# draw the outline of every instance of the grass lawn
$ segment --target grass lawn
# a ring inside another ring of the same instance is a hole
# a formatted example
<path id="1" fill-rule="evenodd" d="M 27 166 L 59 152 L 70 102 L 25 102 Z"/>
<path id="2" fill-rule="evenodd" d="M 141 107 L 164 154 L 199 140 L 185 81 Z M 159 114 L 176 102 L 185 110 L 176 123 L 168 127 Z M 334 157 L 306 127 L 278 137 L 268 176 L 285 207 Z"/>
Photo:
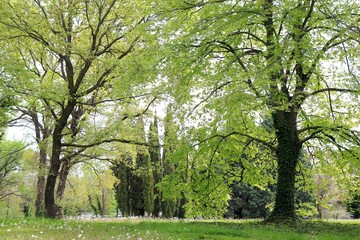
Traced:
<path id="1" fill-rule="evenodd" d="M 211 239 L 215 240 L 230 239 L 260 239 L 267 240 L 276 239 L 280 240 L 287 239 L 326 239 L 331 240 L 360 239 L 360 222 L 354 221 L 329 222 L 319 221 L 305 221 L 292 226 L 282 225 L 266 225 L 258 221 L 232 221 L 228 220 L 220 221 L 193 221 L 187 220 L 183 221 L 167 220 L 141 219 L 101 220 L 93 220 L 89 221 L 34 219 L 8 220 L 0 220 L 0 240 L 31 239 L 62 239 L 66 240 L 95 239 L 108 240 L 115 239 L 119 240 L 132 239 L 138 240 L 159 239 L 181 239 L 185 240 L 190 239 Z"/>

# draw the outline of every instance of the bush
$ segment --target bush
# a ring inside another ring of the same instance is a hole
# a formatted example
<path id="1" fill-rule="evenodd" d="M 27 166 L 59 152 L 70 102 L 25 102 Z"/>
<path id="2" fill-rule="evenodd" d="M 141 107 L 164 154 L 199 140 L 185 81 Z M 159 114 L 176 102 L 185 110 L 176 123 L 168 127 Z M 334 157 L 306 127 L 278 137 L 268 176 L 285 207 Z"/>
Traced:
<path id="1" fill-rule="evenodd" d="M 248 184 L 242 182 L 233 184 L 232 189 L 233 191 L 229 205 L 227 213 L 226 212 L 225 217 L 242 219 L 243 218 L 265 218 L 270 211 L 266 206 L 273 201 L 273 193 L 269 190 L 262 190 L 255 186 L 252 186 Z"/>
<path id="2" fill-rule="evenodd" d="M 354 195 L 346 202 L 347 211 L 351 213 L 353 218 L 355 219 L 359 219 L 360 217 L 360 195 Z"/>

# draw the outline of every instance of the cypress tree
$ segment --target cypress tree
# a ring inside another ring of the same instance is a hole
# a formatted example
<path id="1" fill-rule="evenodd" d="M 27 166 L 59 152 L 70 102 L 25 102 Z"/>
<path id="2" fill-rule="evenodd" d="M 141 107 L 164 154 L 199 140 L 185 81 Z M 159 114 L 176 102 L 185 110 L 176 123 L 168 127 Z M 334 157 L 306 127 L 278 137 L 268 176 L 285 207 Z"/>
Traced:
<path id="1" fill-rule="evenodd" d="M 158 130 L 158 120 L 156 116 L 155 116 L 153 121 L 150 125 L 149 132 L 149 137 L 148 141 L 149 145 L 149 152 L 152 168 L 153 166 L 154 196 L 154 208 L 153 215 L 157 217 L 161 216 L 163 211 L 162 200 L 162 194 L 161 190 L 156 187 L 156 184 L 160 183 L 163 177 L 163 165 L 160 152 L 160 144 Z"/>

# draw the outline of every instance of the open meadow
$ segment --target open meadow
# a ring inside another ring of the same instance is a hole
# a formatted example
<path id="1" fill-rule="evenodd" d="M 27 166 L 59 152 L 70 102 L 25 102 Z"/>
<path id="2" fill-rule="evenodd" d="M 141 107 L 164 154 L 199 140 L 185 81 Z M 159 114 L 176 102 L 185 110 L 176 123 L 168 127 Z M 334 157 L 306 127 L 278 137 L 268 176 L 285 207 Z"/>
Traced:
<path id="1" fill-rule="evenodd" d="M 51 240 L 64 239 L 68 240 L 75 239 L 97 239 L 102 240 L 107 239 L 128 240 L 172 239 L 176 240 L 181 239 L 212 239 L 216 240 L 235 239 L 263 239 L 265 240 L 276 239 L 280 240 L 285 239 L 313 239 L 330 240 L 339 239 L 343 240 L 348 239 L 360 239 L 360 222 L 356 221 L 305 221 L 292 226 L 284 225 L 263 224 L 261 221 L 247 221 L 225 220 L 213 221 L 171 220 L 139 219 L 101 220 L 61 220 L 33 219 L 6 220 L 0 220 L 0 239 L 4 240 L 27 239 L 42 239 Z"/>

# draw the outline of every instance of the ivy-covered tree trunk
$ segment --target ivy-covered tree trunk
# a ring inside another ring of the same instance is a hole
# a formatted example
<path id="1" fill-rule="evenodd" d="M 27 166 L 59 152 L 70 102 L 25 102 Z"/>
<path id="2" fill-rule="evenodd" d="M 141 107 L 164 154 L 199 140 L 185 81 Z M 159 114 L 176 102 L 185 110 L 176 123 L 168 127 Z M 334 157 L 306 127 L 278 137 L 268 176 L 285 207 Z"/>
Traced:
<path id="1" fill-rule="evenodd" d="M 277 164 L 278 162 L 277 173 L 277 187 L 275 201 L 275 206 L 273 211 L 268 219 L 271 222 L 280 222 L 293 221 L 296 219 L 295 210 L 295 185 L 296 167 L 300 156 L 301 148 L 301 144 L 298 137 L 296 122 L 297 120 L 297 111 L 277 111 L 273 114 L 274 126 L 278 143 L 276 150 Z"/>

